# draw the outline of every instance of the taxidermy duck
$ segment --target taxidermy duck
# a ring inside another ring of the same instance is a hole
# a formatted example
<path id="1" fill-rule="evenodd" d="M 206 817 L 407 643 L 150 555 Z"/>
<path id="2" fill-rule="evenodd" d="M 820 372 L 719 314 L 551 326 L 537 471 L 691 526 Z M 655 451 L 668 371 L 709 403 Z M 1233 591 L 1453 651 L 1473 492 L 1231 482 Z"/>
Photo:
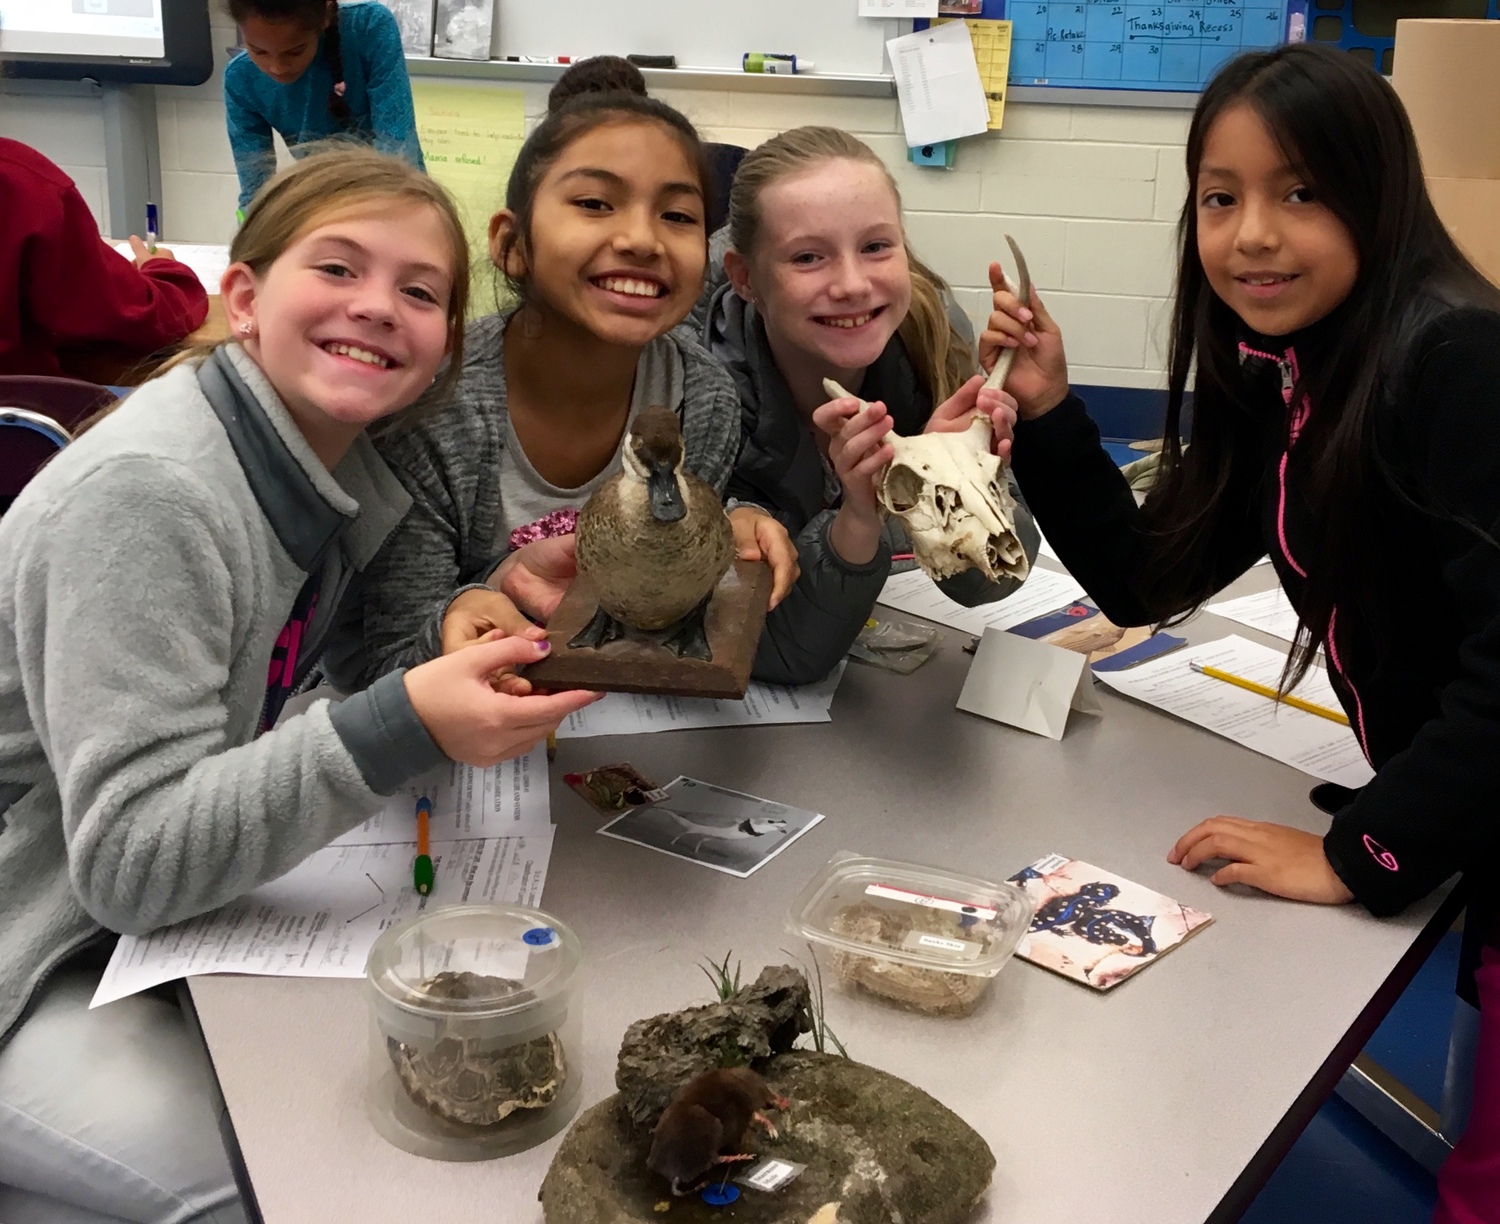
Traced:
<path id="1" fill-rule="evenodd" d="M 597 592 L 598 610 L 589 625 L 570 641 L 569 647 L 597 647 L 623 636 L 626 627 L 649 634 L 677 655 L 706 660 L 712 657 L 704 629 L 704 615 L 713 592 L 734 558 L 733 533 L 719 498 L 708 484 L 683 467 L 683 442 L 677 416 L 665 407 L 647 407 L 631 426 L 622 454 L 622 470 L 592 494 L 578 517 L 576 547 L 578 571 L 589 579 Z"/>

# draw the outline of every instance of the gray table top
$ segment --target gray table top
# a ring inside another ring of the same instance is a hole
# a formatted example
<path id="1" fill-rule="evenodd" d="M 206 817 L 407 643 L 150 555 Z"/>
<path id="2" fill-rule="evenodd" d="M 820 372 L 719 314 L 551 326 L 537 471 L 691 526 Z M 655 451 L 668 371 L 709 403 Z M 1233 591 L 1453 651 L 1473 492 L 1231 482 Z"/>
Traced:
<path id="1" fill-rule="evenodd" d="M 556 839 L 543 904 L 575 929 L 586 948 L 584 1105 L 610 1094 L 618 1040 L 633 1019 L 708 1000 L 699 962 L 731 952 L 752 978 L 762 965 L 808 954 L 784 931 L 786 909 L 814 872 L 837 850 L 930 863 L 1000 880 L 1050 851 L 1085 859 L 1214 914 L 1214 924 L 1116 989 L 1102 995 L 1017 959 L 1005 968 L 975 1015 L 961 1020 L 925 1018 L 829 989 L 827 1017 L 854 1057 L 912 1081 L 957 1111 L 988 1140 L 998 1163 L 979 1221 L 1035 1223 L 1088 1217 L 1106 1202 L 1112 1224 L 1195 1224 L 1212 1216 L 1254 1162 L 1275 1158 L 1299 1127 L 1282 1119 L 1312 1110 L 1445 921 L 1436 895 L 1396 920 L 1375 921 L 1358 908 L 1298 905 L 1212 884 L 1165 862 L 1171 843 L 1197 819 L 1223 812 L 1321 830 L 1328 820 L 1307 801 L 1313 778 L 1100 688 L 1103 717 L 1075 716 L 1060 743 L 954 711 L 969 659 L 953 632 L 933 661 L 907 678 L 851 664 L 824 725 L 706 730 L 563 742 L 551 774 Z M 365 1120 L 362 1097 L 372 1039 L 359 981 L 200 976 L 190 988 L 266 1224 L 323 1224 L 331 1215 L 363 1221 L 540 1221 L 536 1192 L 559 1139 L 512 1158 L 468 1166 L 430 1162 L 391 1148 Z M 560 780 L 563 772 L 626 759 L 660 782 L 682 773 L 826 814 L 826 820 L 747 880 L 739 879 L 593 833 L 602 820 Z M 1276 642 L 1206 614 L 1184 630 L 1198 642 L 1233 632 Z M 1229 592 L 1263 589 L 1272 578 L 1263 566 Z"/>

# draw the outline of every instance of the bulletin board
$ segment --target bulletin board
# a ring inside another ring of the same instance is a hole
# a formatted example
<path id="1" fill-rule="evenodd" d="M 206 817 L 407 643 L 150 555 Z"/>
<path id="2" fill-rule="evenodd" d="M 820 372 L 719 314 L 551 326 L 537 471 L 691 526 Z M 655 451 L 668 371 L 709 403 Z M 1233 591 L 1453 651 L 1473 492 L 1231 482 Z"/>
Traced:
<path id="1" fill-rule="evenodd" d="M 1286 42 L 1292 26 L 1308 41 L 1327 41 L 1345 49 L 1389 75 L 1396 17 L 1500 17 L 1500 0 L 1206 0 L 1148 3 L 1137 0 L 983 0 L 981 11 L 967 15 L 1013 23 L 1009 85 L 1196 94 L 1224 61 L 1245 50 L 1272 47 Z"/>

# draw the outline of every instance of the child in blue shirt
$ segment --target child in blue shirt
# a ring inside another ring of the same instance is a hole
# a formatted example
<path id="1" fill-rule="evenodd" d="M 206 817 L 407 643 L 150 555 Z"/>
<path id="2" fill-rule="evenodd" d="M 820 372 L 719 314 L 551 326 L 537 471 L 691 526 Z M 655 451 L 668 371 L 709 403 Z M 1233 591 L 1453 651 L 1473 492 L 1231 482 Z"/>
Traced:
<path id="1" fill-rule="evenodd" d="M 333 0 L 229 0 L 229 10 L 240 31 L 246 52 L 232 59 L 223 73 L 228 133 L 239 176 L 241 213 L 276 169 L 272 132 L 278 132 L 295 156 L 300 145 L 332 137 L 351 137 L 402 157 L 420 170 L 424 168 L 399 30 L 392 12 L 377 2 L 338 5 Z"/>

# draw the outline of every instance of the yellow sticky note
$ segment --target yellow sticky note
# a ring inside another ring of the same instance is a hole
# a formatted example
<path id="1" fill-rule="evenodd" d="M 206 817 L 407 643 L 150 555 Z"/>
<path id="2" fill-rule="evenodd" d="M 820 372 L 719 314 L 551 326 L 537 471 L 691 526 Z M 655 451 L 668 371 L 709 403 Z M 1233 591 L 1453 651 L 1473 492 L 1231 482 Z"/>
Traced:
<path id="1" fill-rule="evenodd" d="M 482 270 L 491 268 L 488 256 L 488 225 L 490 217 L 503 206 L 507 181 L 525 136 L 524 94 L 520 90 L 440 83 L 417 78 L 411 82 L 418 132 L 428 173 L 456 198 L 477 270 L 471 290 L 470 317 L 491 312 L 495 307 L 494 278 Z"/>
<path id="2" fill-rule="evenodd" d="M 989 108 L 989 130 L 998 130 L 1002 128 L 1007 90 L 1012 38 L 1012 24 L 1009 20 L 964 19 L 970 31 L 976 61 Z"/>

